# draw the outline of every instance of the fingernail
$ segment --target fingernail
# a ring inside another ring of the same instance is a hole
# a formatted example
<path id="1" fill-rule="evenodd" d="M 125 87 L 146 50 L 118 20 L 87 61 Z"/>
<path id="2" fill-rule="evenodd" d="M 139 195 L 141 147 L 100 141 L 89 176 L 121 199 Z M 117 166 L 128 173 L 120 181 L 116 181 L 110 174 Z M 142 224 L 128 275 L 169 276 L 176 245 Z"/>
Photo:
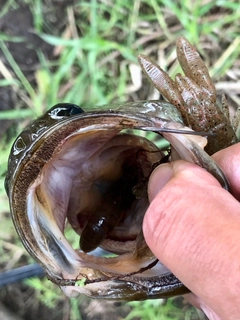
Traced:
<path id="1" fill-rule="evenodd" d="M 213 311 L 207 306 L 203 304 L 200 304 L 200 307 L 201 309 L 208 318 L 210 320 L 221 320 L 221 318 L 217 315 L 216 315 L 214 311 Z"/>
<path id="2" fill-rule="evenodd" d="M 149 201 L 153 201 L 152 200 L 158 193 L 167 183 L 172 177 L 173 175 L 173 168 L 171 163 L 165 163 L 167 164 L 162 164 L 155 169 L 152 173 L 150 177 L 148 187 L 148 191 Z"/>

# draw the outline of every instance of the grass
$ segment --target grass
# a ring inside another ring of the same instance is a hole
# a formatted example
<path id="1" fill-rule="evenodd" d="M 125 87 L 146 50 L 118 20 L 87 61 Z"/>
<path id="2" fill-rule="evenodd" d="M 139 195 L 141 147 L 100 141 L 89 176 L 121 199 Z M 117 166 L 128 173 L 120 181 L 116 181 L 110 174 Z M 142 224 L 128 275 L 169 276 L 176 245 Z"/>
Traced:
<path id="1" fill-rule="evenodd" d="M 149 300 L 142 303 L 136 302 L 132 302 L 128 303 L 133 307 L 133 309 L 124 320 L 132 320 L 137 318 L 147 320 L 153 319 L 170 320 L 168 319 L 175 320 L 181 320 L 200 319 L 204 320 L 205 316 L 201 312 L 196 310 L 188 305 L 185 305 L 181 303 L 180 299 L 176 298 L 175 299 L 161 300 Z M 180 313 L 179 310 L 181 307 L 184 312 Z M 180 301 L 180 306 L 179 304 Z"/>
<path id="2" fill-rule="evenodd" d="M 31 32 L 39 36 L 45 44 L 51 45 L 51 55 L 47 55 L 42 46 L 35 46 L 38 62 L 30 75 L 20 66 L 16 55 L 7 44 L 34 45 L 25 41 L 25 35 L 0 33 L 0 47 L 3 53 L 2 58 L 0 87 L 11 89 L 18 98 L 13 109 L 0 112 L 0 120 L 14 120 L 14 127 L 6 131 L 0 143 L 0 179 L 1 223 L 5 227 L 0 232 L 0 244 L 1 264 L 4 269 L 16 267 L 22 263 L 30 260 L 20 244 L 8 215 L 9 209 L 3 185 L 7 164 L 7 160 L 13 137 L 30 121 L 58 102 L 69 102 L 77 104 L 86 109 L 110 103 L 147 99 L 160 97 L 148 84 L 140 71 L 137 61 L 137 54 L 142 53 L 152 56 L 172 77 L 181 70 L 176 62 L 175 41 L 182 34 L 194 43 L 209 67 L 211 75 L 222 92 L 227 92 L 230 106 L 240 105 L 240 99 L 235 90 L 227 89 L 239 79 L 240 33 L 240 9 L 238 1 L 222 0 L 215 1 L 185 0 L 176 1 L 156 0 L 77 1 L 62 9 L 62 23 L 56 22 L 56 3 L 50 1 L 47 7 L 42 0 L 24 0 L 24 4 L 29 7 L 34 20 Z M 174 307 L 174 299 L 170 299 L 163 304 L 160 300 L 130 303 L 132 310 L 125 319 L 203 319 L 202 315 L 196 312 Z M 55 293 L 55 287 L 43 280 L 28 280 L 28 285 L 34 287 L 38 298 L 48 302 L 51 309 L 60 301 L 64 299 L 60 293 Z M 12 9 L 19 10 L 19 1 L 8 0 L 0 11 L 0 20 L 4 18 Z M 79 309 L 76 300 L 70 300 L 70 319 L 80 319 Z M 227 83 L 223 88 L 222 83 Z"/>

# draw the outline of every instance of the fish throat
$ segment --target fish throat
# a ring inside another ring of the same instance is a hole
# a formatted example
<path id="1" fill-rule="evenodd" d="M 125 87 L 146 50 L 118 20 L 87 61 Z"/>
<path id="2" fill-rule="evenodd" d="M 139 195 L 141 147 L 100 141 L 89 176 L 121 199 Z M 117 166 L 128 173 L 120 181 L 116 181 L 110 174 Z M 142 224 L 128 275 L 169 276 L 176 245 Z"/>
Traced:
<path id="1" fill-rule="evenodd" d="M 131 209 L 135 206 L 135 202 L 142 198 L 147 199 L 147 184 L 148 178 L 142 170 L 141 164 L 146 161 L 145 165 L 150 168 L 154 166 L 144 154 L 149 150 L 136 150 L 133 148 L 123 161 L 120 169 L 121 175 L 119 179 L 114 181 L 100 179 L 95 182 L 95 188 L 98 188 L 100 193 L 102 194 L 101 200 L 97 209 L 91 212 L 86 222 L 84 223 L 81 218 L 81 213 L 78 214 L 78 220 L 82 229 L 80 241 L 80 248 L 85 252 L 89 252 L 97 248 L 106 239 L 115 241 L 124 242 L 136 239 L 136 236 L 130 234 L 120 235 L 114 233 L 114 228 L 118 226 L 124 225 L 124 221 L 129 213 L 131 213 Z M 160 151 L 156 151 L 161 157 Z"/>

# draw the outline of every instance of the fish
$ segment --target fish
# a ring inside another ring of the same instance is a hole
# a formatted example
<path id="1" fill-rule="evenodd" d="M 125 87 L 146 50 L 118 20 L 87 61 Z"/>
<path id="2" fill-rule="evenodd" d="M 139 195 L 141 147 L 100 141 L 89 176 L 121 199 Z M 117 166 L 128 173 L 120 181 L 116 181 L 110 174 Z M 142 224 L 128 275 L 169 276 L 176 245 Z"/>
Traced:
<path id="1" fill-rule="evenodd" d="M 148 180 L 154 168 L 162 163 L 183 159 L 201 166 L 216 178 L 223 188 L 230 191 L 229 183 L 223 171 L 210 155 L 218 150 L 237 142 L 235 131 L 226 111 L 217 105 L 216 100 L 215 88 L 207 69 L 194 47 L 184 37 L 177 41 L 178 59 L 186 76 L 178 75 L 175 81 L 153 61 L 145 56 L 139 55 L 140 65 L 147 76 L 168 101 L 161 100 L 115 103 L 85 111 L 77 105 L 68 103 L 60 103 L 54 106 L 28 126 L 15 140 L 10 153 L 5 186 L 9 199 L 12 219 L 19 236 L 27 251 L 44 269 L 48 279 L 60 287 L 67 296 L 75 297 L 82 293 L 92 298 L 129 301 L 170 297 L 190 292 L 154 255 L 146 244 L 142 230 L 143 217 L 149 205 L 147 190 Z M 73 229 L 79 245 L 71 244 L 64 233 L 67 228 Z M 150 138 L 150 132 L 154 132 L 160 141 L 165 138 L 169 145 L 163 148 Z M 99 256 L 95 254 L 99 247 L 104 251 L 104 255 Z M 217 119 L 214 123 L 210 120 L 213 114 L 217 114 Z M 201 111 L 202 106 L 209 107 L 209 111 Z M 229 133 L 222 137 L 223 132 L 227 127 Z M 200 118 L 206 122 L 199 126 Z"/>

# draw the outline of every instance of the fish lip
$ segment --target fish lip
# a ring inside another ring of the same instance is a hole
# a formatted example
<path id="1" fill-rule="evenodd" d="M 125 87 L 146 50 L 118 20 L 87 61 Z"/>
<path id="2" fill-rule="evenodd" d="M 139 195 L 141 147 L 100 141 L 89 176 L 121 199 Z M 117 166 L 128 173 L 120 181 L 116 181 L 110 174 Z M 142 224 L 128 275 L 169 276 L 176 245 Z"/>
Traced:
<path id="1" fill-rule="evenodd" d="M 164 101 L 152 100 L 147 101 L 141 101 L 133 103 L 129 103 L 119 104 L 111 104 L 111 110 L 106 107 L 105 111 L 103 106 L 93 109 L 85 113 L 77 114 L 71 117 L 66 116 L 64 117 L 51 117 L 48 111 L 43 115 L 30 124 L 18 135 L 13 144 L 10 153 L 8 161 L 8 169 L 5 181 L 5 189 L 10 199 L 12 196 L 12 188 L 17 177 L 17 173 L 21 168 L 22 164 L 35 152 L 41 139 L 50 135 L 63 126 L 68 125 L 81 119 L 92 119 L 102 117 L 113 118 L 117 116 L 125 118 L 129 117 L 133 119 L 145 122 L 145 126 L 151 126 L 153 118 L 157 117 L 153 114 L 158 107 L 164 110 L 168 110 L 168 112 L 164 111 L 161 116 L 159 116 L 160 121 L 167 123 L 179 122 L 179 124 L 183 124 L 180 112 L 172 105 Z M 128 129 L 129 122 L 125 122 L 125 128 Z M 124 121 L 121 126 L 124 130 Z M 55 105 L 50 110 L 56 107 Z M 135 108 L 134 112 L 131 110 Z"/>

